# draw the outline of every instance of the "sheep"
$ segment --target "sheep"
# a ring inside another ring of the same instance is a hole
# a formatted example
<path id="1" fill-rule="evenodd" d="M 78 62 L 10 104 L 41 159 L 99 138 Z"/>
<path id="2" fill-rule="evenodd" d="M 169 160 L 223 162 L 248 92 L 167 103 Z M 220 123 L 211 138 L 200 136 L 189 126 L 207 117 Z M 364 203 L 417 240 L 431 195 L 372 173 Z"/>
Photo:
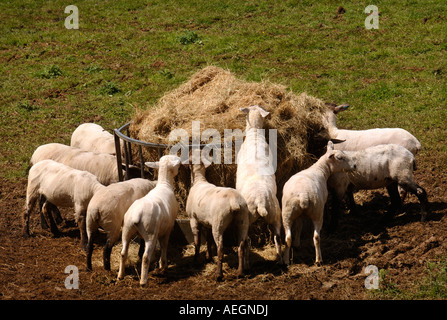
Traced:
<path id="1" fill-rule="evenodd" d="M 87 243 L 87 269 L 90 270 L 92 269 L 91 259 L 93 251 L 94 233 L 101 227 L 107 235 L 107 238 L 103 253 L 103 264 L 105 270 L 110 270 L 110 257 L 113 246 L 119 238 L 123 221 L 124 215 L 132 203 L 136 200 L 144 196 L 155 187 L 155 182 L 140 178 L 129 180 L 112 184 L 95 193 L 90 202 L 87 211 L 86 219 Z"/>
<path id="2" fill-rule="evenodd" d="M 349 105 L 342 105 L 336 106 L 332 104 L 326 104 L 329 108 L 323 117 L 323 122 L 328 130 L 329 135 L 331 139 L 345 140 L 345 142 L 336 145 L 335 150 L 352 151 L 358 151 L 370 147 L 383 144 L 397 144 L 406 148 L 415 155 L 421 150 L 421 144 L 416 137 L 404 129 L 398 128 L 379 128 L 364 130 L 354 130 L 338 129 L 336 125 L 336 115 L 337 113 L 348 109 Z"/>
<path id="3" fill-rule="evenodd" d="M 28 180 L 25 209 L 22 217 L 23 227 L 23 236 L 29 236 L 29 217 L 37 200 L 41 198 L 56 206 L 67 207 L 74 207 L 76 220 L 80 229 L 81 239 L 81 247 L 85 249 L 86 242 L 85 221 L 85 217 L 88 205 L 94 194 L 105 188 L 98 180 L 96 176 L 88 172 L 77 170 L 52 160 L 42 160 L 30 168 Z M 46 209 L 44 204 L 43 212 L 51 222 L 52 230 L 55 233 L 57 229 Z"/>
<path id="4" fill-rule="evenodd" d="M 179 206 L 173 190 L 174 186 L 174 178 L 177 174 L 181 161 L 179 157 L 172 155 L 165 155 L 157 162 L 147 162 L 144 164 L 150 167 L 159 169 L 158 180 L 156 186 L 148 194 L 134 202 L 125 213 L 122 232 L 122 247 L 118 279 L 122 279 L 124 276 L 125 262 L 127 258 L 129 243 L 133 235 L 136 233 L 145 241 L 145 247 L 142 261 L 140 285 L 144 287 L 147 283 L 149 264 L 158 238 L 161 247 L 160 268 L 164 272 L 167 267 L 167 248 L 170 234 L 172 230 L 179 210 Z"/>
<path id="5" fill-rule="evenodd" d="M 342 200 L 346 194 L 350 197 L 351 210 L 354 210 L 355 203 L 351 192 L 347 193 L 351 189 L 358 190 L 371 190 L 386 187 L 390 196 L 391 202 L 391 213 L 393 213 L 401 207 L 402 203 L 398 193 L 397 186 L 416 195 L 421 205 L 421 221 L 425 221 L 428 210 L 428 203 L 426 191 L 414 182 L 413 171 L 416 167 L 415 157 L 410 151 L 400 145 L 390 144 L 370 147 L 360 151 L 345 151 L 345 153 L 356 159 L 357 167 L 357 171 L 350 173 L 336 173 L 328 180 L 328 186 L 335 191 L 335 196 L 338 201 Z M 333 230 L 337 223 L 337 210 L 335 210 L 335 216 L 332 217 L 331 229 Z"/>
<path id="6" fill-rule="evenodd" d="M 88 151 L 99 153 L 107 153 L 112 155 L 116 155 L 116 152 L 114 136 L 99 125 L 94 123 L 83 123 L 76 128 L 72 134 L 71 139 L 70 146 L 79 148 L 83 150 Z M 122 155 L 123 153 L 122 149 L 121 151 Z"/>
<path id="7" fill-rule="evenodd" d="M 237 157 L 236 188 L 242 195 L 246 201 L 250 213 L 249 218 L 250 225 L 257 220 L 259 216 L 263 217 L 267 223 L 273 225 L 274 238 L 277 254 L 277 260 L 282 265 L 281 246 L 281 212 L 279 202 L 276 195 L 277 190 L 275 174 L 275 169 L 273 165 L 272 154 L 264 135 L 259 133 L 263 127 L 264 119 L 269 113 L 258 105 L 239 109 L 246 114 L 246 137 L 240 148 Z"/>
<path id="8" fill-rule="evenodd" d="M 247 239 L 249 224 L 249 214 L 247 204 L 241 194 L 236 189 L 225 187 L 218 187 L 208 182 L 205 177 L 205 170 L 212 163 L 205 161 L 205 163 L 191 164 L 191 178 L 192 184 L 187 198 L 186 207 L 186 211 L 190 219 L 191 230 L 194 236 L 195 252 L 194 260 L 196 261 L 198 257 L 200 249 L 200 236 L 201 226 L 211 227 L 212 235 L 217 247 L 217 261 L 216 278 L 218 281 L 223 279 L 222 263 L 223 255 L 223 236 L 224 232 L 233 221 L 238 231 L 238 242 L 239 240 L 238 255 L 239 259 L 238 276 L 242 276 L 246 267 L 248 252 L 245 252 L 245 243 Z M 208 256 L 211 257 L 210 249 L 211 247 L 211 236 L 208 241 Z"/>
<path id="9" fill-rule="evenodd" d="M 96 153 L 57 143 L 50 143 L 39 146 L 34 152 L 31 158 L 31 166 L 44 159 L 50 159 L 64 164 L 76 169 L 87 171 L 97 176 L 99 181 L 104 185 L 108 185 L 119 181 L 117 162 L 116 157 L 112 155 L 104 153 Z M 140 176 L 141 174 L 139 169 L 133 166 L 129 166 L 128 171 L 128 176 L 131 178 Z M 126 170 L 125 166 L 123 166 L 123 170 Z"/>
<path id="10" fill-rule="evenodd" d="M 356 163 L 347 153 L 338 150 L 334 150 L 334 144 L 329 140 L 326 153 L 315 163 L 310 167 L 293 175 L 285 184 L 283 188 L 282 207 L 282 220 L 285 231 L 285 248 L 283 258 L 286 264 L 289 264 L 290 248 L 292 244 L 292 225 L 296 224 L 295 243 L 299 244 L 303 216 L 309 217 L 312 221 L 314 229 L 313 241 L 315 246 L 315 252 L 316 254 L 315 265 L 322 265 L 322 257 L 320 247 L 320 233 L 323 222 L 324 208 L 328 195 L 327 180 L 332 173 L 343 171 L 351 171 L 356 169 Z"/>

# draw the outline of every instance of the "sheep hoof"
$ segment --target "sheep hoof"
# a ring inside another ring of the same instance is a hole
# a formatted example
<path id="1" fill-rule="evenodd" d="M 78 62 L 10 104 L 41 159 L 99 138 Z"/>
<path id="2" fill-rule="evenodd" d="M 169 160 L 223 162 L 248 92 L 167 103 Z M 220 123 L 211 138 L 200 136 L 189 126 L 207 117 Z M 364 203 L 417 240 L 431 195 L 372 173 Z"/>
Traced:
<path id="1" fill-rule="evenodd" d="M 322 266 L 322 261 L 316 261 L 315 264 L 315 266 L 320 267 Z"/>

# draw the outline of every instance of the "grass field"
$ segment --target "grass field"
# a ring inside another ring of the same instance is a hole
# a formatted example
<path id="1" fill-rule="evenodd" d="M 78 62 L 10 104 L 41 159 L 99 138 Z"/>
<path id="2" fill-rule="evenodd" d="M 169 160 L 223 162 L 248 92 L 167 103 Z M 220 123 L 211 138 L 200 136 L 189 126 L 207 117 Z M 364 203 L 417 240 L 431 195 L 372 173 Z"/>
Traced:
<path id="1" fill-rule="evenodd" d="M 436 172 L 447 172 L 447 6 L 444 1 L 434 0 L 349 1 L 345 3 L 328 0 L 318 1 L 206 1 L 136 1 L 75 1 L 79 11 L 79 29 L 65 29 L 67 1 L 4 1 L 0 3 L 0 139 L 0 178 L 8 184 L 26 178 L 29 158 L 36 147 L 47 142 L 69 143 L 71 133 L 82 122 L 95 122 L 108 129 L 116 128 L 130 120 L 136 110 L 149 108 L 167 91 L 175 88 L 198 70 L 208 65 L 214 65 L 228 69 L 243 79 L 253 81 L 267 80 L 285 85 L 296 93 L 305 92 L 328 102 L 349 103 L 352 109 L 339 117 L 339 126 L 346 128 L 401 127 L 410 131 L 421 141 L 423 148 L 419 156 L 424 160 L 420 165 L 424 170 Z M 379 7 L 379 29 L 366 30 L 364 23 L 367 15 L 364 10 L 369 3 Z M 430 187 L 444 189 L 445 185 L 436 180 Z"/>

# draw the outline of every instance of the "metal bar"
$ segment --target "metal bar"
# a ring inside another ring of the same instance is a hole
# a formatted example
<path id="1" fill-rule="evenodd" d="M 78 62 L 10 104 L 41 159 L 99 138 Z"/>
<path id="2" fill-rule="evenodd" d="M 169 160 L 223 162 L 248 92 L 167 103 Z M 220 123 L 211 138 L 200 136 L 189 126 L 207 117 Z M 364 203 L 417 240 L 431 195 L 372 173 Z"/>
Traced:
<path id="1" fill-rule="evenodd" d="M 120 139 L 115 130 L 114 131 L 114 137 L 116 153 L 117 164 L 118 172 L 118 177 L 119 181 L 123 181 L 122 164 L 121 154 Z"/>
<path id="2" fill-rule="evenodd" d="M 141 178 L 144 178 L 144 160 L 143 156 L 142 147 L 141 145 L 138 145 L 139 150 L 140 162 L 140 168 Z"/>
<path id="3" fill-rule="evenodd" d="M 128 171 L 129 167 L 129 158 L 127 144 L 128 143 L 124 142 L 124 147 L 125 159 L 126 171 L 125 176 L 125 180 L 128 180 L 129 178 L 129 172 L 128 174 L 129 170 Z"/>
<path id="4" fill-rule="evenodd" d="M 127 142 L 128 144 L 129 161 L 129 164 L 132 165 L 133 165 L 132 154 L 131 143 L 129 142 Z M 127 136 L 130 137 L 130 131 L 128 126 L 127 129 Z"/>

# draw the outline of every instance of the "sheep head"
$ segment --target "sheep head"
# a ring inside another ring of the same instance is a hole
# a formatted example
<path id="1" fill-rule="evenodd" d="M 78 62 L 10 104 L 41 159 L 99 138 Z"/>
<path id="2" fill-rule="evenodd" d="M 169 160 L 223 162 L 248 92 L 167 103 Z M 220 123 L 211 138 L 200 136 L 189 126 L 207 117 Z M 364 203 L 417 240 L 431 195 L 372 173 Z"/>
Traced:
<path id="1" fill-rule="evenodd" d="M 262 129 L 264 124 L 264 118 L 270 113 L 258 105 L 254 105 L 247 108 L 241 108 L 240 110 L 246 114 L 246 128 L 248 129 L 253 128 Z"/>

